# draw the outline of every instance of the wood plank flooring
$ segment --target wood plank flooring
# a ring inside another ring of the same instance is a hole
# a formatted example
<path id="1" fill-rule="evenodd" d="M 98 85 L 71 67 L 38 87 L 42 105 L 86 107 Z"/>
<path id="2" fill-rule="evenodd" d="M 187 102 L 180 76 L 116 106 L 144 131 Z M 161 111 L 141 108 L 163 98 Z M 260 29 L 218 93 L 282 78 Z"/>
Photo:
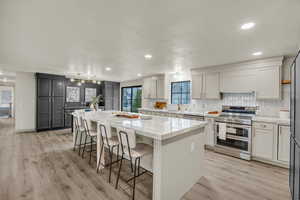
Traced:
<path id="1" fill-rule="evenodd" d="M 78 156 L 77 152 L 72 151 L 72 136 L 69 130 L 51 131 L 35 133 L 14 133 L 14 121 L 10 119 L 0 119 L 0 200 L 93 200 L 97 199 L 102 200 L 126 200 L 130 199 L 131 190 L 129 186 L 123 181 L 129 177 L 129 166 L 126 168 L 128 171 L 123 172 L 119 190 L 114 189 L 116 166 L 112 177 L 113 183 L 108 184 L 108 171 L 106 170 L 101 173 L 97 174 L 95 170 L 95 156 L 91 167 L 88 163 L 88 154 L 84 160 Z M 249 162 L 208 151 L 205 154 L 205 163 L 207 167 L 207 175 L 201 178 L 197 184 L 182 198 L 184 200 L 290 200 L 288 186 L 288 170 L 253 161 Z M 152 178 L 148 173 L 138 178 L 136 200 L 150 200 L 152 197 Z"/>

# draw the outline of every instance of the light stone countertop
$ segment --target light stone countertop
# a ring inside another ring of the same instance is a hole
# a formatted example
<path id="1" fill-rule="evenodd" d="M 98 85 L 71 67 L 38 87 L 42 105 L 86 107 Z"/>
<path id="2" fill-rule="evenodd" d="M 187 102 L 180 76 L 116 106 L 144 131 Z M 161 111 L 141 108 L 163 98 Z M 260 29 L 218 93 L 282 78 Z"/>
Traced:
<path id="1" fill-rule="evenodd" d="M 206 126 L 207 122 L 171 117 L 152 116 L 151 115 L 152 119 L 129 119 L 120 117 L 116 117 L 113 113 L 113 111 L 102 111 L 98 112 L 88 112 L 84 115 L 87 119 L 101 123 L 102 122 L 108 122 L 112 127 L 119 128 L 125 128 L 134 129 L 137 133 L 137 134 L 145 136 L 153 139 L 162 140 L 168 139 L 176 136 L 183 135 L 190 132 L 195 130 L 200 129 Z"/>
<path id="2" fill-rule="evenodd" d="M 253 119 L 254 122 L 261 122 L 274 123 L 280 125 L 285 125 L 289 126 L 290 124 L 290 119 L 284 119 L 277 117 L 260 116 L 259 116 L 255 116 Z"/>
<path id="3" fill-rule="evenodd" d="M 154 109 L 148 108 L 140 108 L 139 111 L 143 111 L 158 112 L 168 113 L 173 114 L 190 115 L 204 117 L 217 117 L 220 115 L 218 114 L 209 114 L 206 112 L 201 112 L 185 111 L 176 111 L 161 109 L 156 109 L 152 108 Z"/>

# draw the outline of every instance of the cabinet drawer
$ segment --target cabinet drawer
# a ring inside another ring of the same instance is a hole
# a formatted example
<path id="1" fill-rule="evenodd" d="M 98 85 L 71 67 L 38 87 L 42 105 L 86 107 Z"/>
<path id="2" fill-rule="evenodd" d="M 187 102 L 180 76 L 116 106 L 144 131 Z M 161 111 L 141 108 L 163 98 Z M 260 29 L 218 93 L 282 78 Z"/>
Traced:
<path id="1" fill-rule="evenodd" d="M 266 130 L 273 130 L 274 128 L 274 124 L 260 122 L 256 122 L 253 124 L 254 128 Z"/>

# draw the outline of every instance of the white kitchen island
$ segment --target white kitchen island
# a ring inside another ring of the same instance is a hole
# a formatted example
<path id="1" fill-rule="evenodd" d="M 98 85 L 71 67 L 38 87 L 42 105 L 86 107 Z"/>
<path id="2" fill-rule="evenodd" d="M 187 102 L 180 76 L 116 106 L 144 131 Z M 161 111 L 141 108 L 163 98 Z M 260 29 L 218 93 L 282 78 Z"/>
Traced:
<path id="1" fill-rule="evenodd" d="M 179 200 L 186 192 L 190 190 L 195 183 L 205 174 L 204 157 L 204 146 L 205 138 L 204 129 L 206 125 L 206 122 L 192 120 L 179 118 L 152 116 L 152 119 L 142 120 L 144 119 L 128 119 L 114 116 L 112 111 L 104 111 L 100 112 L 86 113 L 86 118 L 99 125 L 102 122 L 109 122 L 112 128 L 122 127 L 125 128 L 134 129 L 137 135 L 146 141 L 153 143 L 153 156 L 150 156 L 141 161 L 141 165 L 145 168 L 153 172 L 153 200 Z M 97 152 L 97 162 L 100 156 L 100 137 L 98 137 Z M 99 130 L 97 135 L 100 136 Z"/>

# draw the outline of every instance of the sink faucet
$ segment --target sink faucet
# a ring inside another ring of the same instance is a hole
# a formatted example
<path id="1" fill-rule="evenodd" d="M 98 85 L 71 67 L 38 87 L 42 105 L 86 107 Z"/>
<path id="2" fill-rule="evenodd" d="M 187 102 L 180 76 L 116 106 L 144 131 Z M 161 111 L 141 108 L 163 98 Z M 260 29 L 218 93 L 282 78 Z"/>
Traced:
<path id="1" fill-rule="evenodd" d="M 180 104 L 177 104 L 178 111 L 182 110 L 181 109 L 181 108 Z"/>

